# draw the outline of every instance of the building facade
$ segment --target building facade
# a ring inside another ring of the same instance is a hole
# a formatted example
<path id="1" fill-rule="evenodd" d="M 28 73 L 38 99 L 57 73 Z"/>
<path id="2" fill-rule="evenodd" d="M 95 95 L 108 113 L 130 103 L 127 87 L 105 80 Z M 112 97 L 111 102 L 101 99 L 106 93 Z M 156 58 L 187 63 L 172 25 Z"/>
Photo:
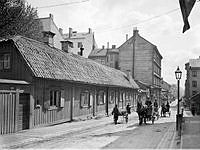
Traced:
<path id="1" fill-rule="evenodd" d="M 115 104 L 118 104 L 119 108 L 122 109 L 129 103 L 134 106 L 137 96 L 137 89 L 139 88 L 132 78 L 124 73 L 118 70 L 99 64 L 92 60 L 71 53 L 67 53 L 62 50 L 55 48 L 43 43 L 21 36 L 17 36 L 0 41 L 0 109 L 0 134 L 12 133 L 21 130 L 44 126 L 73 120 L 75 118 L 94 116 L 101 114 L 110 114 Z"/>
<path id="2" fill-rule="evenodd" d="M 138 80 L 143 82 L 147 84 L 151 87 L 150 93 L 151 93 L 150 97 L 156 99 L 160 100 L 161 88 L 161 63 L 162 57 L 156 46 L 151 43 L 139 35 L 138 30 L 134 28 L 133 32 L 133 36 L 125 41 L 119 48 L 119 67 L 121 71 L 125 72 L 130 71 L 132 76 L 135 80 Z"/>
<path id="3" fill-rule="evenodd" d="M 69 28 L 69 33 L 65 34 L 63 34 L 63 37 L 65 41 L 71 41 L 73 43 L 73 47 L 68 51 L 75 54 L 80 54 L 80 48 L 83 48 L 82 57 L 83 55 L 86 59 L 88 57 L 90 53 L 93 49 L 97 48 L 97 45 L 94 37 L 94 33 L 90 27 L 88 30 L 88 32 L 81 32 L 73 31 L 73 29 L 71 28 Z"/>
<path id="4" fill-rule="evenodd" d="M 109 43 L 107 43 L 107 47 L 106 49 L 103 45 L 101 49 L 96 49 L 92 50 L 88 57 L 88 58 L 93 60 L 101 64 L 108 66 L 112 68 L 119 69 L 119 50 L 120 49 L 116 48 L 116 45 L 112 45 L 111 49 L 110 47 L 109 49 Z"/>
<path id="5" fill-rule="evenodd" d="M 173 97 L 172 96 L 171 89 L 171 85 L 165 81 L 163 80 L 161 80 L 161 103 L 166 103 L 168 100 L 169 102 L 172 101 Z"/>
<path id="6" fill-rule="evenodd" d="M 190 101 L 191 97 L 200 92 L 200 58 L 196 58 L 198 59 L 190 59 L 188 63 L 185 64 L 186 75 L 185 88 L 185 96 L 187 105 L 190 105 Z"/>

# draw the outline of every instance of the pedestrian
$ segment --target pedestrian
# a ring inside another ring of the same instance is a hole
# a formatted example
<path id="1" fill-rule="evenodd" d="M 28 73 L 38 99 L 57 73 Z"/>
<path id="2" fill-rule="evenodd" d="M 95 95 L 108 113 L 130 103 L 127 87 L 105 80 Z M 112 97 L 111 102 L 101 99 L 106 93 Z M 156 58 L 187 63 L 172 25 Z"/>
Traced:
<path id="1" fill-rule="evenodd" d="M 169 112 L 170 106 L 168 101 L 167 100 L 166 108 L 167 110 L 165 111 Z"/>
<path id="2" fill-rule="evenodd" d="M 131 108 L 129 102 L 126 107 L 126 110 L 128 114 L 131 114 Z"/>
<path id="3" fill-rule="evenodd" d="M 158 108 L 158 103 L 156 98 L 154 102 L 154 107 Z"/>
<path id="4" fill-rule="evenodd" d="M 118 111 L 118 106 L 116 104 L 114 108 L 113 107 L 112 115 L 115 115 L 113 116 L 114 118 L 114 122 L 116 126 L 118 118 L 118 117 L 120 114 L 119 109 Z"/>
<path id="5" fill-rule="evenodd" d="M 194 103 L 193 105 L 192 103 L 191 112 L 194 117 L 195 115 L 195 111 L 196 113 L 195 107 Z"/>

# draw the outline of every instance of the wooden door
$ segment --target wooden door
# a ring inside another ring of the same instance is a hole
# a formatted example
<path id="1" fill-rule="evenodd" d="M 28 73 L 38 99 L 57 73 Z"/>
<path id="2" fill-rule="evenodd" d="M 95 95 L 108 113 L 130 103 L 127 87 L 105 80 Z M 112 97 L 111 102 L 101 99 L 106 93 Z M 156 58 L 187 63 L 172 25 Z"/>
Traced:
<path id="1" fill-rule="evenodd" d="M 19 107 L 18 122 L 18 131 L 21 130 L 29 129 L 29 125 L 30 113 L 30 94 L 21 93 L 19 97 Z"/>

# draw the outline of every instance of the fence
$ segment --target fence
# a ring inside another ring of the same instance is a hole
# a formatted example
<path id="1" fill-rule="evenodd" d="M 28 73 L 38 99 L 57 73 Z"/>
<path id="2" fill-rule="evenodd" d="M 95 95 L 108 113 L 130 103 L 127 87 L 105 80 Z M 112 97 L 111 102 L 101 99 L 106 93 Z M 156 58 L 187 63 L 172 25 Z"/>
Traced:
<path id="1" fill-rule="evenodd" d="M 19 91 L 4 90 L 0 90 L 0 134 L 2 134 L 13 133 L 17 131 L 17 103 L 19 100 Z"/>

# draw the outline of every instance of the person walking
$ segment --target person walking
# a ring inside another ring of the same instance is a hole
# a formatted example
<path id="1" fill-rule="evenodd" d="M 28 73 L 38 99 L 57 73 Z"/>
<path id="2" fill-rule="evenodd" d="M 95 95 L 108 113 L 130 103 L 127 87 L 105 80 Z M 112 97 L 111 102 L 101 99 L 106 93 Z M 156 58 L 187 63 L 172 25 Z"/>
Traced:
<path id="1" fill-rule="evenodd" d="M 114 122 L 116 126 L 118 119 L 118 117 L 120 114 L 119 110 L 117 105 L 115 105 L 114 109 L 113 107 L 112 115 L 115 115 L 113 116 L 114 118 Z"/>
<path id="2" fill-rule="evenodd" d="M 126 110 L 128 114 L 131 114 L 131 108 L 129 102 L 126 107 Z"/>

